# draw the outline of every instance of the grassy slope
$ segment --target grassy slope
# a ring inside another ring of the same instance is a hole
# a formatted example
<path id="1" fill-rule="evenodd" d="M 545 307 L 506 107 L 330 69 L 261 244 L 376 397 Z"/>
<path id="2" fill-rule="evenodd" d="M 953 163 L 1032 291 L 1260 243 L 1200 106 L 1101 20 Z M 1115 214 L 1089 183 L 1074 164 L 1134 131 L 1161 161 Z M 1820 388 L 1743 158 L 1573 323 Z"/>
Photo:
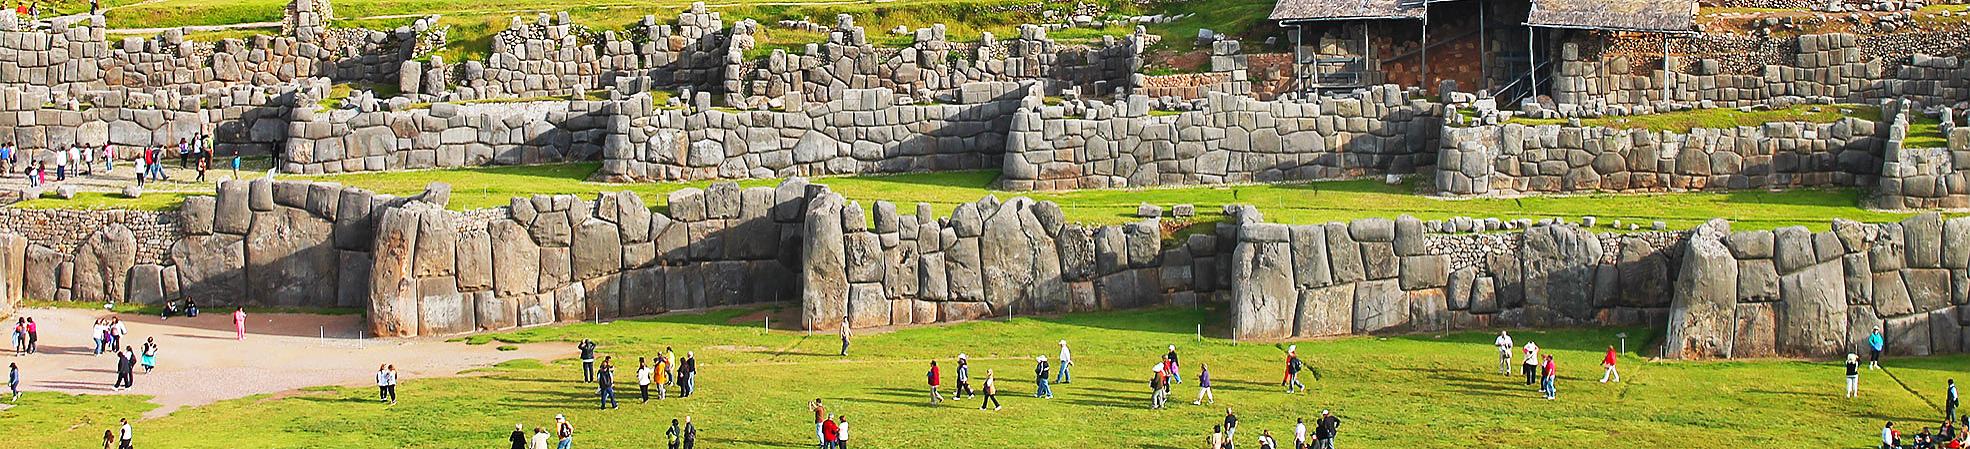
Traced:
<path id="1" fill-rule="evenodd" d="M 561 344 L 584 337 L 600 340 L 602 352 L 623 359 L 653 355 L 667 345 L 698 353 L 702 370 L 699 397 L 594 410 L 592 386 L 575 382 L 578 366 L 573 360 L 508 362 L 475 378 L 407 379 L 401 388 L 402 403 L 390 408 L 375 403 L 369 387 L 319 387 L 274 397 L 258 396 L 187 409 L 137 425 L 145 448 L 399 447 L 440 449 L 500 446 L 512 423 L 546 426 L 554 414 L 567 414 L 580 430 L 578 447 L 655 447 L 669 419 L 692 416 L 707 447 L 800 447 L 813 437 L 805 402 L 824 397 L 832 412 L 849 415 L 860 444 L 886 448 L 1118 447 L 1193 448 L 1228 406 L 1239 412 L 1244 445 L 1262 430 L 1289 436 L 1292 420 L 1332 408 L 1345 419 L 1343 442 L 1352 447 L 1459 448 L 1526 447 L 1616 447 L 1741 448 L 1771 441 L 1810 441 L 1837 447 L 1862 447 L 1884 418 L 1909 423 L 1941 413 L 1879 372 L 1864 373 L 1860 400 L 1839 399 L 1839 367 L 1830 363 L 1785 361 L 1701 363 L 1647 362 L 1634 353 L 1623 356 L 1624 384 L 1597 384 L 1599 354 L 1620 330 L 1636 336 L 1630 347 L 1640 350 L 1646 329 L 1522 331 L 1516 337 L 1541 343 L 1561 363 L 1561 401 L 1539 400 L 1532 389 L 1496 373 L 1489 333 L 1347 339 L 1297 343 L 1318 374 L 1308 395 L 1283 395 L 1276 388 L 1283 345 L 1192 339 L 1192 324 L 1214 318 L 1189 308 L 942 325 L 857 338 L 853 358 L 836 358 L 834 338 L 781 331 L 764 334 L 754 325 L 729 323 L 741 311 L 531 329 L 492 338 Z M 21 407 L 0 412 L 14 445 L 54 449 L 93 447 L 107 423 L 148 408 L 125 396 L 71 397 L 31 393 Z M 922 385 L 926 359 L 948 362 L 960 351 L 972 356 L 974 377 L 996 369 L 1005 410 L 978 412 L 975 400 L 928 407 Z M 1147 411 L 1144 387 L 1149 365 L 1167 344 L 1180 344 L 1189 376 L 1199 363 L 1211 365 L 1217 389 L 1217 407 L 1190 406 L 1196 379 L 1175 386 L 1176 406 L 1166 411 Z M 1058 338 L 1074 343 L 1076 383 L 1056 386 L 1056 400 L 1031 399 L 1031 356 L 1054 353 Z M 1943 386 L 1928 378 L 1960 375 L 1965 356 L 1887 362 L 1919 394 L 1936 400 Z M 633 360 L 620 377 L 633 379 Z"/>

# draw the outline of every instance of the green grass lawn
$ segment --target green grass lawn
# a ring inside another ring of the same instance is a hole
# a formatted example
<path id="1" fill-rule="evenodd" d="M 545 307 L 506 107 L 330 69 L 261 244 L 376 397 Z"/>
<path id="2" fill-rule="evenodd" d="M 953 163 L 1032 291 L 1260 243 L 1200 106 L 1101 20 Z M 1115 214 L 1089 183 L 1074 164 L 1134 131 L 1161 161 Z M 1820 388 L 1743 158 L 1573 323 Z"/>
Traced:
<path id="1" fill-rule="evenodd" d="M 1195 324 L 1223 318 L 1195 309 L 1161 309 L 966 323 L 857 336 L 851 357 L 837 357 L 834 336 L 762 330 L 746 310 L 541 328 L 471 338 L 476 342 L 545 342 L 569 347 L 580 338 L 596 338 L 602 353 L 627 364 L 617 379 L 633 379 L 634 357 L 655 355 L 666 346 L 697 353 L 701 367 L 698 397 L 640 404 L 630 399 L 617 410 L 596 410 L 593 385 L 580 383 L 575 360 L 509 362 L 465 378 L 405 379 L 397 406 L 377 404 L 370 387 L 316 387 L 189 408 L 136 424 L 142 448 L 402 447 L 435 449 L 501 447 L 513 423 L 547 427 L 555 414 L 566 414 L 577 427 L 577 448 L 658 447 L 669 419 L 691 416 L 700 429 L 700 447 L 801 447 L 812 443 L 813 429 L 806 402 L 822 397 L 832 413 L 849 415 L 858 445 L 881 448 L 1195 448 L 1228 406 L 1240 414 L 1240 445 L 1251 445 L 1262 429 L 1289 440 L 1293 420 L 1330 409 L 1343 419 L 1341 446 L 1387 448 L 1672 447 L 1682 449 L 1759 447 L 1774 441 L 1808 441 L 1823 447 L 1866 447 L 1884 419 L 1899 421 L 1911 432 L 1942 413 L 1927 402 L 1938 400 L 1944 386 L 1935 378 L 1960 377 L 1966 356 L 1886 361 L 1892 371 L 1864 373 L 1860 399 L 1842 399 L 1840 366 L 1816 361 L 1656 362 L 1641 355 L 1653 332 L 1645 329 L 1514 331 L 1518 341 L 1535 341 L 1559 359 L 1561 400 L 1543 401 L 1532 388 L 1497 372 L 1490 333 L 1347 338 L 1296 343 L 1313 370 L 1307 395 L 1286 395 L 1278 388 L 1284 345 L 1194 337 Z M 11 446 L 57 449 L 94 447 L 112 422 L 150 408 L 131 396 L 69 396 L 30 392 L 20 406 L 0 412 Z M 969 354 L 975 379 L 995 369 L 1005 409 L 978 411 L 976 399 L 929 406 L 923 380 L 929 359 L 945 365 L 947 395 L 954 356 Z M 1171 410 L 1148 410 L 1145 385 L 1150 364 L 1171 344 L 1180 346 L 1186 377 L 1210 365 L 1216 389 L 1215 406 L 1193 406 L 1195 377 L 1175 386 Z M 1055 385 L 1056 399 L 1032 399 L 1032 356 L 1055 354 L 1061 338 L 1073 346 L 1075 383 Z M 1600 384 L 1597 360 L 1619 331 L 1633 336 L 1622 362 L 1623 383 Z M 1912 382 L 1905 390 L 1887 372 Z"/>
<path id="2" fill-rule="evenodd" d="M 1799 105 L 1787 108 L 1743 111 L 1733 108 L 1695 109 L 1665 113 L 1627 116 L 1615 116 L 1581 119 L 1583 126 L 1599 126 L 1623 129 L 1646 129 L 1652 131 L 1668 131 L 1686 133 L 1695 128 L 1730 128 L 1740 126 L 1756 126 L 1770 122 L 1793 122 L 1830 123 L 1849 116 L 1875 120 L 1880 117 L 1879 107 L 1855 105 Z M 1530 125 L 1563 124 L 1568 119 L 1542 119 L 1515 117 L 1508 122 Z"/>
<path id="3" fill-rule="evenodd" d="M 1321 223 L 1367 217 L 1393 217 L 1406 214 L 1429 220 L 1458 216 L 1512 218 L 1528 218 L 1596 216 L 1605 223 L 1617 219 L 1646 226 L 1650 221 L 1663 220 L 1674 229 L 1688 228 L 1714 217 L 1732 219 L 1737 229 L 1766 229 L 1796 225 L 1826 230 L 1834 217 L 1870 222 L 1897 221 L 1909 214 L 1871 211 L 1856 207 L 1859 192 L 1852 189 L 1814 189 L 1773 192 L 1697 193 L 1571 196 L 1450 200 L 1419 196 L 1414 182 L 1389 186 L 1375 179 L 1267 185 L 1199 186 L 1122 190 L 1087 190 L 1063 192 L 1008 192 L 989 189 L 998 173 L 987 171 L 833 177 L 812 179 L 870 208 L 877 199 L 897 202 L 907 213 L 916 202 L 929 202 L 941 217 L 956 205 L 994 194 L 1003 200 L 1018 196 L 1058 202 L 1070 220 L 1098 225 L 1133 221 L 1137 204 L 1144 202 L 1165 206 L 1196 204 L 1200 222 L 1217 221 L 1225 204 L 1251 204 L 1260 208 L 1268 221 L 1283 223 Z M 509 205 L 510 198 L 542 194 L 573 194 L 592 199 L 597 192 L 630 190 L 641 195 L 652 208 L 664 209 L 668 193 L 682 188 L 708 186 L 712 181 L 617 184 L 584 181 L 600 164 L 592 163 L 562 164 L 328 175 L 293 178 L 330 181 L 395 195 L 415 195 L 435 180 L 453 185 L 450 209 L 462 210 Z M 111 194 L 86 194 L 69 201 L 45 199 L 22 203 L 22 207 L 52 208 L 63 207 L 160 209 L 176 208 L 185 194 L 149 193 L 136 201 Z M 775 186 L 780 179 L 740 180 L 742 186 Z"/>

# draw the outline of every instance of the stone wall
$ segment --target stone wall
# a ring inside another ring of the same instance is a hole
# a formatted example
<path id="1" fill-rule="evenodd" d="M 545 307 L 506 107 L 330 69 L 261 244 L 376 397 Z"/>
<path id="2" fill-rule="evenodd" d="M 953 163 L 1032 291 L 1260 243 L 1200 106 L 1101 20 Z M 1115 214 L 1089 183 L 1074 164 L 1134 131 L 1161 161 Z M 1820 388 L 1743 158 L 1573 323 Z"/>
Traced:
<path id="1" fill-rule="evenodd" d="M 1049 190 L 1332 179 L 1421 171 L 1434 163 L 1442 106 L 1392 86 L 1379 86 L 1352 97 L 1319 96 L 1309 101 L 1257 101 L 1249 97 L 1212 94 L 1200 111 L 1173 113 L 1150 110 L 1147 96 L 1133 96 L 1112 105 L 1099 103 L 1055 106 L 1027 105 L 1016 114 L 1008 140 L 1000 186 L 1010 190 Z"/>
<path id="2" fill-rule="evenodd" d="M 1833 358 L 1848 353 L 1865 354 L 1866 338 L 1873 329 L 1882 328 L 1889 354 L 1921 355 L 1961 352 L 1965 347 L 1964 314 L 1966 267 L 1970 267 L 1970 218 L 1944 219 L 1930 212 L 1897 223 L 1864 224 L 1836 219 L 1832 230 L 1816 233 L 1797 227 L 1769 231 L 1731 232 L 1728 222 L 1714 221 L 1692 232 L 1676 288 L 1666 353 L 1677 358 L 1716 358 L 1786 356 Z"/>
<path id="3" fill-rule="evenodd" d="M 606 125 L 619 108 L 615 103 L 600 101 L 565 101 L 555 102 L 468 104 L 437 103 L 422 109 L 382 111 L 295 109 L 285 131 L 283 172 L 307 174 L 527 164 L 589 160 L 600 154 Z"/>
<path id="4" fill-rule="evenodd" d="M 374 264 L 365 283 L 371 329 L 382 336 L 434 335 L 658 313 L 673 310 L 786 301 L 798 297 L 797 272 L 802 211 L 809 190 L 805 181 L 796 179 L 774 187 L 741 188 L 729 182 L 671 192 L 668 213 L 652 212 L 633 192 L 602 193 L 593 202 L 567 195 L 514 198 L 509 207 L 483 214 L 458 214 L 421 201 L 381 212 L 375 227 Z"/>
<path id="5" fill-rule="evenodd" d="M 1441 195 L 1522 195 L 1552 193 L 1701 191 L 1706 190 L 1761 190 L 1832 186 L 1872 186 L 1882 169 L 1881 156 L 1886 139 L 1876 136 L 1877 123 L 1855 118 L 1843 118 L 1832 123 L 1772 122 L 1757 126 L 1719 129 L 1698 128 L 1686 133 L 1618 129 L 1595 126 L 1505 124 L 1443 128 L 1442 149 L 1436 162 L 1435 189 Z"/>
<path id="6" fill-rule="evenodd" d="M 869 42 L 862 27 L 855 25 L 851 16 L 839 15 L 826 43 L 808 45 L 803 55 L 776 51 L 745 74 L 746 93 L 755 103 L 764 99 L 823 102 L 839 99 L 850 89 L 881 88 L 927 100 L 955 95 L 963 85 L 976 82 L 1008 82 L 1036 80 L 1049 95 L 1071 90 L 1083 95 L 1103 96 L 1140 86 L 1141 53 L 1148 38 L 1142 31 L 1120 38 L 1109 37 L 1093 46 L 1060 45 L 1047 37 L 1045 27 L 1031 25 L 1020 26 L 1017 37 L 1001 41 L 988 32 L 975 44 L 949 43 L 942 24 L 915 30 L 913 45 L 899 50 L 876 48 Z"/>
<path id="7" fill-rule="evenodd" d="M 1970 209 L 1970 128 L 1948 128 L 1946 146 L 1914 148 L 1897 145 L 1889 147 L 1878 183 L 1864 202 L 1864 206 L 1890 210 L 1939 208 L 1956 210 Z M 1889 131 L 1904 136 L 1907 131 L 1907 121 L 1897 121 Z"/>
<path id="8" fill-rule="evenodd" d="M 822 103 L 794 103 L 785 111 L 688 110 L 658 107 L 644 94 L 616 104 L 618 114 L 610 118 L 608 135 L 602 136 L 603 166 L 594 177 L 612 181 L 663 181 L 985 169 L 994 168 L 1004 152 L 1007 128 L 1017 103 L 1031 95 L 1031 86 L 1012 83 L 970 83 L 961 88 L 957 104 L 899 103 L 899 96 L 889 89 L 851 89 L 842 98 Z"/>
<path id="9" fill-rule="evenodd" d="M 1559 115 L 1639 114 L 1664 109 L 1665 94 L 1668 103 L 1706 107 L 1733 107 L 1766 104 L 1781 99 L 1866 103 L 1884 99 L 1911 99 L 1923 104 L 1951 106 L 1970 95 L 1970 82 L 1958 57 L 1933 57 L 1912 51 L 1889 51 L 1866 48 L 1867 41 L 1883 36 L 1865 38 L 1850 34 L 1821 34 L 1765 42 L 1786 52 L 1745 69 L 1725 64 L 1731 55 L 1700 53 L 1693 57 L 1672 56 L 1666 78 L 1660 58 L 1651 65 L 1618 55 L 1605 59 L 1582 50 L 1583 43 L 1569 42 L 1561 45 L 1560 59 L 1551 93 Z M 1692 48 L 1684 52 L 1700 52 L 1713 49 Z M 1744 48 L 1755 55 L 1766 52 Z"/>
<path id="10" fill-rule="evenodd" d="M 1058 205 L 1019 197 L 1002 203 L 991 197 L 958 205 L 949 218 L 933 218 L 929 204 L 917 204 L 914 214 L 901 214 L 893 203 L 875 202 L 872 220 L 864 217 L 863 206 L 822 188 L 805 211 L 799 254 L 803 328 L 832 330 L 845 321 L 853 328 L 960 321 L 1022 313 L 1053 313 L 1132 308 L 1168 304 L 1189 305 L 1219 289 L 1213 238 L 1209 235 L 1192 236 L 1190 244 L 1163 248 L 1160 221 L 1151 219 L 1124 225 L 1089 227 L 1066 222 Z"/>
<path id="11" fill-rule="evenodd" d="M 1321 225 L 1264 224 L 1255 210 L 1247 208 L 1233 218 L 1239 223 L 1229 257 L 1233 334 L 1242 339 L 1275 339 L 1392 332 L 1433 332 L 1503 327 L 1608 326 L 1655 325 L 1667 321 L 1668 287 L 1674 280 L 1682 235 L 1674 233 L 1597 234 L 1569 224 L 1541 224 L 1519 231 L 1489 234 L 1429 235 L 1423 222 L 1406 216 L 1395 219 L 1367 219 Z"/>

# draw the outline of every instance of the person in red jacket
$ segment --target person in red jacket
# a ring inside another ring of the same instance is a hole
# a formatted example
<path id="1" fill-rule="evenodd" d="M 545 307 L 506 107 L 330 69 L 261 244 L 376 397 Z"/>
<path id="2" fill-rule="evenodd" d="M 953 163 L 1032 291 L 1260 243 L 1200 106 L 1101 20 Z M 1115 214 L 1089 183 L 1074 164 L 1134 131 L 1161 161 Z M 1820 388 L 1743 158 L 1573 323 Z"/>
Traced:
<path id="1" fill-rule="evenodd" d="M 1556 387 L 1556 365 L 1551 355 L 1544 356 L 1542 389 L 1546 399 L 1551 400 L 1555 399 L 1557 394 Z"/>
<path id="2" fill-rule="evenodd" d="M 1601 382 L 1604 383 L 1610 382 L 1610 376 L 1614 382 L 1619 382 L 1619 374 L 1616 368 L 1617 358 L 1617 354 L 1613 346 L 1609 346 L 1604 356 L 1602 363 L 1605 368 L 1604 376 Z"/>
<path id="3" fill-rule="evenodd" d="M 823 442 L 823 449 L 831 449 L 835 447 L 839 444 L 839 428 L 831 414 L 823 422 L 822 426 Z"/>
<path id="4" fill-rule="evenodd" d="M 936 361 L 930 361 L 930 369 L 927 374 L 931 397 L 931 403 L 940 403 L 943 399 L 939 391 L 941 380 L 941 374 Z"/>

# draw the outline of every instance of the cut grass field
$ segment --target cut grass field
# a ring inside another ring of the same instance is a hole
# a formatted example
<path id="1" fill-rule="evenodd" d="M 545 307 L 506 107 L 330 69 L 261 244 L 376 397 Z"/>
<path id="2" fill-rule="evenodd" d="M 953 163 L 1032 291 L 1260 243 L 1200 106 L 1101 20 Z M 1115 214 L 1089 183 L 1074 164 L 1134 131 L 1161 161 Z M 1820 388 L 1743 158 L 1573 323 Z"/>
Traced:
<path id="1" fill-rule="evenodd" d="M 397 406 L 378 404 L 371 386 L 323 386 L 184 409 L 164 417 L 135 423 L 140 448 L 243 448 L 392 447 L 431 449 L 502 447 L 513 423 L 547 427 L 555 414 L 566 414 L 578 430 L 576 448 L 659 447 L 669 420 L 691 416 L 699 431 L 701 448 L 801 447 L 812 444 L 813 426 L 806 402 L 821 397 L 833 414 L 849 416 L 858 446 L 890 449 L 1115 448 L 1197 448 L 1228 406 L 1240 415 L 1239 445 L 1249 446 L 1263 429 L 1289 441 L 1293 421 L 1330 409 L 1343 419 L 1341 447 L 1418 448 L 1656 447 L 1687 449 L 1761 447 L 1776 441 L 1808 442 L 1820 447 L 1866 447 L 1883 420 L 1894 420 L 1910 433 L 1940 418 L 1941 379 L 1961 377 L 1965 356 L 1886 360 L 1889 371 L 1865 371 L 1859 399 L 1841 399 L 1841 367 L 1831 362 L 1807 361 L 1660 362 L 1632 353 L 1621 356 L 1622 383 L 1598 384 L 1600 354 L 1625 331 L 1633 350 L 1644 353 L 1653 332 L 1646 329 L 1513 331 L 1518 341 L 1535 341 L 1558 360 L 1560 400 L 1545 401 L 1515 376 L 1499 375 L 1490 333 L 1347 338 L 1296 343 L 1313 369 L 1305 395 L 1285 395 L 1278 387 L 1285 343 L 1241 343 L 1193 336 L 1194 325 L 1222 318 L 1195 309 L 1160 309 L 965 323 L 856 336 L 851 357 L 835 357 L 836 338 L 789 331 L 763 332 L 747 310 L 549 327 L 471 338 L 475 342 L 571 342 L 590 337 L 619 362 L 620 410 L 597 410 L 593 384 L 581 383 L 576 360 L 508 362 L 464 378 L 405 378 Z M 96 447 L 104 428 L 150 407 L 132 396 L 74 396 L 29 392 L 20 405 L 0 412 L 11 446 L 59 449 Z M 696 353 L 701 369 L 698 396 L 639 404 L 633 398 L 634 358 L 653 356 L 667 346 Z M 956 354 L 969 354 L 974 385 L 994 369 L 1005 409 L 980 411 L 976 398 L 930 406 L 924 381 L 928 360 L 939 360 L 949 396 Z M 1171 410 L 1147 410 L 1147 370 L 1168 345 L 1178 345 L 1187 378 L 1174 386 Z M 1055 385 L 1054 400 L 1032 398 L 1033 356 L 1055 354 L 1062 338 L 1074 348 L 1074 383 Z M 1217 392 L 1212 406 L 1192 406 L 1198 366 L 1209 365 Z"/>
<path id="2" fill-rule="evenodd" d="M 1219 221 L 1223 204 L 1255 204 L 1271 223 L 1320 223 L 1370 217 L 1389 218 L 1406 214 L 1429 220 L 1463 216 L 1502 219 L 1595 216 L 1604 223 L 1616 220 L 1644 225 L 1659 219 L 1674 229 L 1688 228 L 1714 217 L 1732 220 L 1737 229 L 1767 229 L 1797 225 L 1826 230 L 1834 217 L 1874 223 L 1904 219 L 1908 213 L 1871 211 L 1857 207 L 1859 191 L 1851 189 L 1814 189 L 1777 192 L 1689 193 L 1622 195 L 1597 195 L 1449 200 L 1419 196 L 1414 182 L 1392 185 L 1375 180 L 1363 180 L 1263 185 L 1199 186 L 1123 190 L 1088 190 L 1061 192 L 1012 192 L 991 190 L 996 171 L 959 172 L 815 178 L 811 182 L 823 184 L 870 209 L 877 200 L 897 202 L 907 211 L 916 202 L 928 202 L 941 217 L 954 207 L 992 194 L 1003 200 L 1018 196 L 1057 202 L 1071 221 L 1094 224 L 1132 222 L 1137 205 L 1145 202 L 1162 206 L 1191 203 L 1197 207 L 1199 222 Z M 457 211 L 508 205 L 510 198 L 544 194 L 572 194 L 592 199 L 597 192 L 632 191 L 643 197 L 651 208 L 665 209 L 668 193 L 687 187 L 705 187 L 712 181 L 615 184 L 584 181 L 600 166 L 594 162 L 544 165 L 326 175 L 294 178 L 335 182 L 394 195 L 414 195 L 436 180 L 448 183 L 454 188 L 449 207 Z M 148 194 L 137 200 L 110 194 L 90 194 L 74 200 L 43 199 L 21 203 L 21 207 L 46 208 L 61 207 L 167 209 L 179 206 L 183 194 Z M 780 179 L 740 180 L 742 186 L 774 186 Z"/>

